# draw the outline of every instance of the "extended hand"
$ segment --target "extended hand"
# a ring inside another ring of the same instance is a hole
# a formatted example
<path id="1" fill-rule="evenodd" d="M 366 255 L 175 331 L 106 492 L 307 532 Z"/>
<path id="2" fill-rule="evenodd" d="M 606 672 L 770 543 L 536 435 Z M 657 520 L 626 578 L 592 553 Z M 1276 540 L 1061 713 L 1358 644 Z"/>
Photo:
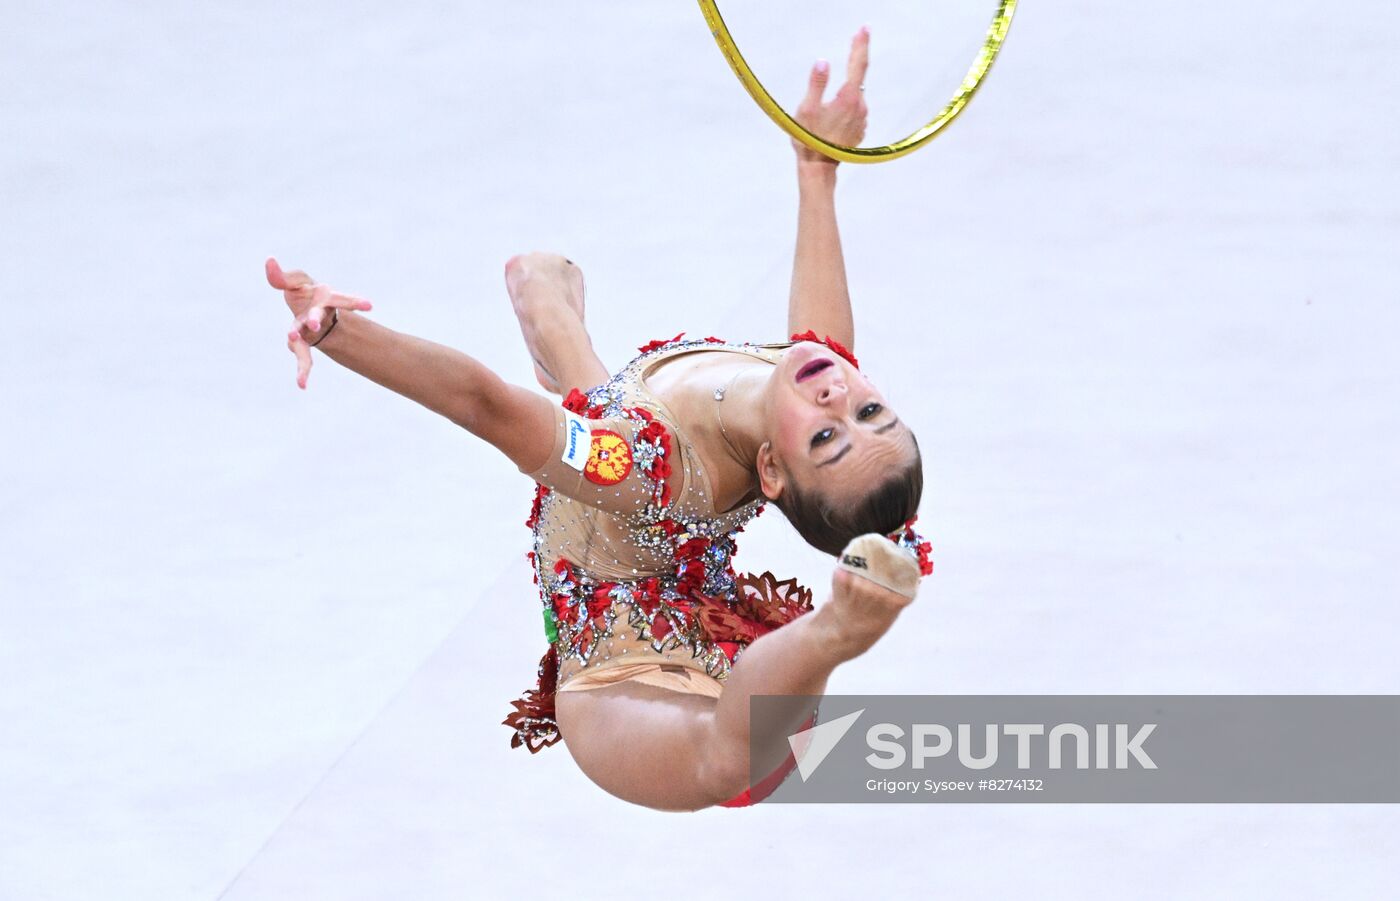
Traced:
<path id="1" fill-rule="evenodd" d="M 830 75 L 830 66 L 826 60 L 818 60 L 811 72 L 807 94 L 797 109 L 796 121 L 810 132 L 832 143 L 847 146 L 858 146 L 865 136 L 868 112 L 863 93 L 863 87 L 869 60 L 869 29 L 863 26 L 853 39 L 848 64 L 846 80 L 829 103 L 823 103 L 823 97 Z M 834 165 L 838 162 L 823 155 L 794 140 L 793 144 L 800 162 L 824 162 Z"/>
<path id="2" fill-rule="evenodd" d="M 297 359 L 297 385 L 305 390 L 312 361 L 309 345 L 318 339 L 329 308 L 365 311 L 372 309 L 371 301 L 335 292 L 329 286 L 317 283 L 302 271 L 283 272 L 275 258 L 269 258 L 265 265 L 267 281 L 271 286 L 283 292 L 285 301 L 294 315 L 294 327 L 288 334 L 287 342 Z"/>

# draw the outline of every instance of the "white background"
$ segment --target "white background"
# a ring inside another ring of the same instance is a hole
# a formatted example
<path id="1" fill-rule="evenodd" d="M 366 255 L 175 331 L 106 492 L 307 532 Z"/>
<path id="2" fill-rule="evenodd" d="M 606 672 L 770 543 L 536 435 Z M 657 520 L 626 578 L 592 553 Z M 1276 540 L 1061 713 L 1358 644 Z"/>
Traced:
<path id="1" fill-rule="evenodd" d="M 731 896 L 961 896 L 1370 897 L 1392 894 L 1400 815 L 1389 806 L 777 806 L 673 815 L 627 806 L 590 785 L 559 746 L 534 758 L 510 750 L 502 719 L 545 649 L 524 556 L 531 483 L 461 430 L 319 356 L 303 394 L 283 339 L 290 317 L 260 271 L 267 254 L 374 301 L 379 322 L 461 348 L 524 384 L 532 377 L 500 279 L 506 257 L 534 247 L 562 251 L 585 268 L 595 344 L 613 367 L 643 341 L 676 333 L 781 340 L 795 210 L 790 149 L 726 70 L 693 3 L 7 3 L 0 32 L 0 465 L 0 899 L 190 899 Z M 987 87 L 948 134 L 903 162 L 843 171 L 839 199 L 864 365 L 919 433 L 928 478 L 921 529 L 934 540 L 937 572 L 889 638 L 832 679 L 831 691 L 857 693 L 1396 693 L 1396 571 L 1400 192 L 1395 9 L 1314 3 L 1025 4 Z M 771 512 L 747 532 L 737 565 L 825 585 L 830 568 Z M 837 36 L 869 19 L 875 31 L 874 130 L 930 94 L 880 77 L 881 17 L 854 4 L 823 3 Z"/>

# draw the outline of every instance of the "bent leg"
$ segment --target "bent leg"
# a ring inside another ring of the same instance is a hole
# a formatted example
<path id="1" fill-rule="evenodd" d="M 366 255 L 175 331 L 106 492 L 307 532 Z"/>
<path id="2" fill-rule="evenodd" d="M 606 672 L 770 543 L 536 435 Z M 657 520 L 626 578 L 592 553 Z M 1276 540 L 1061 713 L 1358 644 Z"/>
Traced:
<path id="1" fill-rule="evenodd" d="M 573 388 L 585 389 L 606 382 L 610 373 L 594 351 L 584 323 L 584 280 L 578 266 L 555 254 L 532 253 L 513 257 L 507 262 L 505 272 L 508 292 L 541 386 L 552 393 L 563 395 Z"/>
<path id="2" fill-rule="evenodd" d="M 819 609 L 759 639 L 746 649 L 725 681 L 724 692 L 718 700 L 635 683 L 625 683 L 586 691 L 558 693 L 556 700 L 558 721 L 567 747 L 585 774 L 603 789 L 624 800 L 661 810 L 693 810 L 722 803 L 750 787 L 750 742 L 754 744 L 753 772 L 766 775 L 781 765 L 789 753 L 788 736 L 799 730 L 810 711 L 793 708 L 787 720 L 750 724 L 749 701 L 753 695 L 822 695 L 831 672 L 841 663 L 860 655 L 888 630 L 909 599 L 839 570 L 834 580 L 832 599 Z M 751 736 L 753 724 L 764 731 Z"/>

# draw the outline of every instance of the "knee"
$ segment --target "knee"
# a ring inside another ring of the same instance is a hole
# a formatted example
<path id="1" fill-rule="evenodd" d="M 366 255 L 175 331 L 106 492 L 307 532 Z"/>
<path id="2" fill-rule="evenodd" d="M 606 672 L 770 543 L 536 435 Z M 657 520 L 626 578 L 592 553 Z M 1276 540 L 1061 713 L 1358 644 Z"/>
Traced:
<path id="1" fill-rule="evenodd" d="M 703 758 L 696 780 L 711 804 L 719 804 L 729 800 L 742 793 L 750 787 L 750 768 L 747 754 L 737 754 L 718 752 Z"/>

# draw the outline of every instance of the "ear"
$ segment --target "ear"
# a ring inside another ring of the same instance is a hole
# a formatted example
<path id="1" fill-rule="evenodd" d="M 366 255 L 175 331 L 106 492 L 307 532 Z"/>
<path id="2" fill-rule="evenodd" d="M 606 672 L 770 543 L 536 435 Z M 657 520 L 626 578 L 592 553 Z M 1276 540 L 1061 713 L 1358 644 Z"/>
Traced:
<path id="1" fill-rule="evenodd" d="M 770 442 L 765 442 L 760 446 L 757 456 L 757 472 L 760 482 L 760 490 L 765 497 L 770 500 L 775 500 L 780 497 L 785 486 L 784 475 L 773 454 Z"/>

